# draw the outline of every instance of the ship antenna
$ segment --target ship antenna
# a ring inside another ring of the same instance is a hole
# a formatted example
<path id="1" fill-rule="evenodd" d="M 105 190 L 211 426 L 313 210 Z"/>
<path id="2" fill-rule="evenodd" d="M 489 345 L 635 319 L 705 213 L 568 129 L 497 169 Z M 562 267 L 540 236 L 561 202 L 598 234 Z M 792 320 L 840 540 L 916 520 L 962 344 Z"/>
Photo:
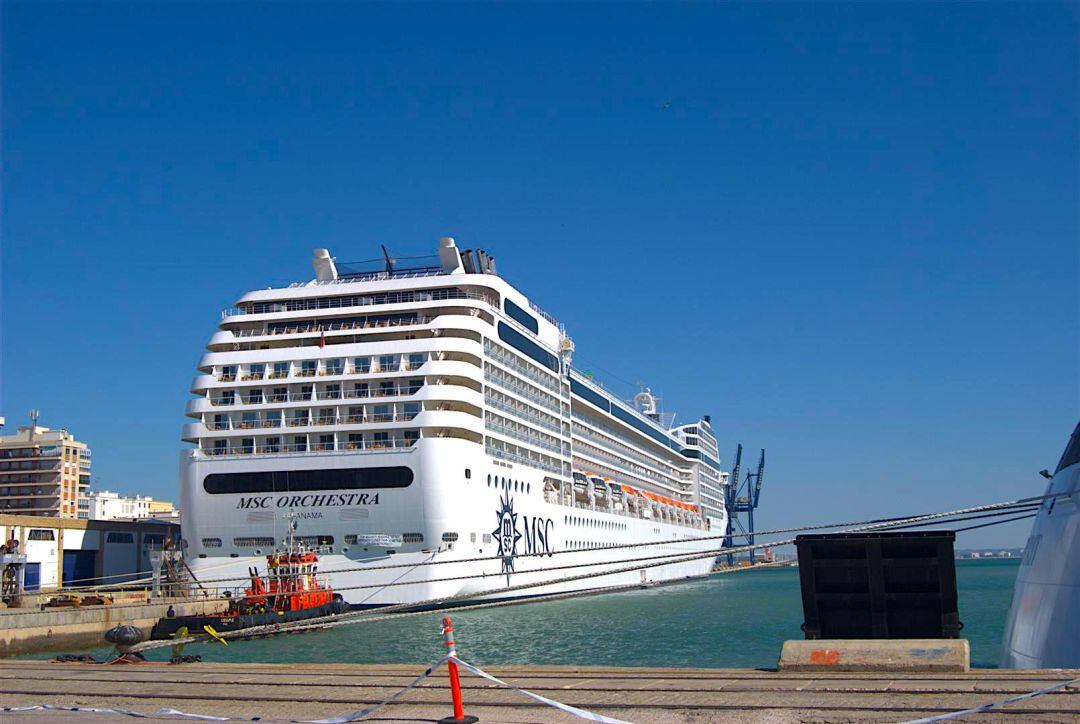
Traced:
<path id="1" fill-rule="evenodd" d="M 385 245 L 380 244 L 383 254 L 385 261 L 386 269 L 386 273 L 389 275 L 393 273 L 393 268 L 396 260 L 391 257 Z"/>

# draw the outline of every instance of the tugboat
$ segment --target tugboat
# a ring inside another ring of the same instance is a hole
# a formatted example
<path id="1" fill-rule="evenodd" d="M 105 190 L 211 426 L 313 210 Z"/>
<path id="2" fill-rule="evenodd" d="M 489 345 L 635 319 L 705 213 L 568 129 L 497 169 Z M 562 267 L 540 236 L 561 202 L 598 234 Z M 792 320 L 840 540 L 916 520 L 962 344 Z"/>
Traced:
<path id="1" fill-rule="evenodd" d="M 231 598 L 228 608 L 223 612 L 205 615 L 172 616 L 159 619 L 151 631 L 150 639 L 163 640 L 174 638 L 181 629 L 188 631 L 229 632 L 260 626 L 278 624 L 338 614 L 350 609 L 342 596 L 331 589 L 324 576 L 318 575 L 318 557 L 315 551 L 296 545 L 291 532 L 285 553 L 277 551 L 267 557 L 267 573 L 265 577 L 259 575 L 256 568 L 249 568 L 250 584 L 242 596 Z"/>

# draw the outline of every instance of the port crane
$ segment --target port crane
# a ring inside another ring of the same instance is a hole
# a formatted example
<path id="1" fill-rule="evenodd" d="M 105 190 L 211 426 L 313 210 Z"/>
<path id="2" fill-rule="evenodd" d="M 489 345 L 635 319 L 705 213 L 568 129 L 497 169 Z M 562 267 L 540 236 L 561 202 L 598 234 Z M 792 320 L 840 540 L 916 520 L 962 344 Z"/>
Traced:
<path id="1" fill-rule="evenodd" d="M 754 512 L 759 503 L 765 468 L 765 449 L 761 450 L 756 472 L 747 471 L 744 479 L 740 482 L 743 446 L 738 444 L 729 484 L 725 489 L 725 502 L 728 514 L 727 528 L 725 534 L 724 546 L 729 548 L 734 545 L 733 538 L 737 527 L 739 532 L 745 535 L 747 546 L 755 543 Z M 752 566 L 756 562 L 755 550 L 751 549 L 749 553 L 749 561 Z M 734 555 L 729 553 L 726 558 L 729 566 L 734 565 Z M 740 513 L 746 513 L 746 524 L 738 517 Z"/>

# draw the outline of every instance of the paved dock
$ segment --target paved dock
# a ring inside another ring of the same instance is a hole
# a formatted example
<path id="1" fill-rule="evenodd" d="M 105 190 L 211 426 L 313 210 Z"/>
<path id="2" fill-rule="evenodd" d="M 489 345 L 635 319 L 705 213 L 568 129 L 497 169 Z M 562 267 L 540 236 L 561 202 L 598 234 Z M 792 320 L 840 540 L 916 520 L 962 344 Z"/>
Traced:
<path id="1" fill-rule="evenodd" d="M 1029 672 L 978 670 L 963 674 L 798 674 L 739 669 L 670 669 L 557 666 L 491 666 L 484 670 L 513 684 L 558 701 L 628 721 L 641 722 L 898 722 L 998 701 L 1079 676 L 1078 670 Z M 166 708 L 208 715 L 293 720 L 327 717 L 361 709 L 401 689 L 424 669 L 424 665 L 276 664 L 94 665 L 0 660 L 0 707 L 40 704 L 107 707 L 147 713 Z M 464 672 L 462 678 L 467 713 L 478 715 L 482 722 L 578 722 L 582 721 Z M 443 667 L 422 685 L 369 717 L 366 721 L 431 722 L 451 714 L 447 675 Z M 1072 689 L 1013 704 L 1001 712 L 971 716 L 967 722 L 1075 722 L 1080 720 L 1080 690 Z M 2 715 L 5 721 L 132 721 L 124 716 L 47 711 Z"/>

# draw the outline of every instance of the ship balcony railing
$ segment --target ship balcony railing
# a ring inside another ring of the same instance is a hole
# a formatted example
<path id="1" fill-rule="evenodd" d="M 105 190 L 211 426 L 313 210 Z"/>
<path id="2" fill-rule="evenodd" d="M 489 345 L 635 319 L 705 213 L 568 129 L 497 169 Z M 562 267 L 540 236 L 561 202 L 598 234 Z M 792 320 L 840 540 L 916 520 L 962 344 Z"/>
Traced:
<path id="1" fill-rule="evenodd" d="M 261 373 L 257 373 L 255 374 L 247 374 L 241 377 L 242 381 L 246 381 L 263 380 L 265 377 L 265 375 Z"/>
<path id="2" fill-rule="evenodd" d="M 296 376 L 299 377 L 312 377 L 316 376 L 316 371 L 312 369 L 302 369 L 297 371 Z"/>
<path id="3" fill-rule="evenodd" d="M 283 394 L 278 393 L 274 394 L 267 395 L 267 401 L 271 403 L 282 403 L 288 401 L 288 394 Z"/>
<path id="4" fill-rule="evenodd" d="M 231 382 L 236 380 L 236 374 L 221 374 L 218 378 L 219 381 L 224 382 Z"/>
<path id="5" fill-rule="evenodd" d="M 215 398 L 211 397 L 210 400 L 210 404 L 216 406 L 226 406 L 235 404 L 235 397 L 223 397 Z"/>
<path id="6" fill-rule="evenodd" d="M 330 416 L 319 416 L 321 417 L 316 417 L 313 424 L 316 425 L 332 425 L 337 424 L 337 418 Z"/>
<path id="7" fill-rule="evenodd" d="M 212 457 L 262 455 L 289 453 L 316 453 L 335 452 L 339 453 L 361 451 L 385 451 L 409 449 L 415 446 L 418 438 L 391 438 L 386 440 L 360 441 L 353 441 L 342 443 L 333 443 L 313 442 L 309 444 L 296 443 L 242 445 L 235 445 L 228 448 L 209 448 L 202 451 L 205 456 Z"/>
<path id="8" fill-rule="evenodd" d="M 236 429 L 254 429 L 256 426 L 256 421 L 252 420 L 242 420 L 244 421 L 239 421 L 235 424 Z"/>
<path id="9" fill-rule="evenodd" d="M 287 421 L 287 427 L 303 427 L 307 426 L 311 423 L 308 418 L 289 418 Z"/>
<path id="10" fill-rule="evenodd" d="M 312 398 L 312 392 L 297 392 L 290 395 L 290 401 L 310 401 Z"/>
<path id="11" fill-rule="evenodd" d="M 326 369 L 319 372 L 319 376 L 325 376 L 344 375 L 344 367 L 335 367 Z"/>
<path id="12" fill-rule="evenodd" d="M 565 434 L 560 426 L 544 419 L 530 411 L 519 409 L 512 405 L 503 402 L 489 396 L 484 398 L 486 404 L 499 410 L 518 417 L 561 436 Z"/>
<path id="13" fill-rule="evenodd" d="M 274 371 L 276 372 L 272 372 L 268 375 L 269 379 L 283 379 L 288 377 L 288 372 Z"/>
<path id="14" fill-rule="evenodd" d="M 497 309 L 497 302 L 491 295 L 460 290 L 447 289 L 443 290 L 397 292 L 341 298 L 333 297 L 320 300 L 312 300 L 281 302 L 261 302 L 252 304 L 251 308 L 241 307 L 227 307 L 221 311 L 222 318 L 255 314 L 295 312 L 330 309 L 344 309 L 382 305 L 396 305 L 400 304 L 461 299 L 470 299 L 483 301 Z M 355 281 L 351 277 L 344 281 Z"/>
<path id="15" fill-rule="evenodd" d="M 305 334 L 387 328 L 425 324 L 432 322 L 437 315 L 416 315 L 403 313 L 400 318 L 380 319 L 361 321 L 330 322 L 318 323 L 292 324 L 284 326 L 262 327 L 251 329 L 231 330 L 233 335 L 238 338 L 295 334 Z"/>
<path id="16" fill-rule="evenodd" d="M 346 424 L 363 424 L 364 420 L 362 415 L 346 415 L 345 420 Z"/>
<path id="17" fill-rule="evenodd" d="M 489 370 L 485 370 L 485 379 L 538 405 L 558 415 L 562 414 L 558 404 L 542 397 L 511 381 L 493 373 Z"/>
<path id="18" fill-rule="evenodd" d="M 495 347 L 485 346 L 485 353 L 490 357 L 513 369 L 514 371 L 543 386 L 556 394 L 560 394 L 560 387 L 558 382 L 554 378 L 546 377 Z"/>
<path id="19" fill-rule="evenodd" d="M 564 450 L 559 446 L 537 437 L 523 433 L 517 431 L 494 422 L 486 422 L 485 424 L 488 429 L 500 434 L 505 435 L 518 440 L 550 451 L 560 455 L 565 455 Z"/>
<path id="20" fill-rule="evenodd" d="M 339 391 L 320 391 L 317 395 L 318 399 L 322 400 L 337 399 L 342 399 L 342 393 L 339 389 Z"/>

